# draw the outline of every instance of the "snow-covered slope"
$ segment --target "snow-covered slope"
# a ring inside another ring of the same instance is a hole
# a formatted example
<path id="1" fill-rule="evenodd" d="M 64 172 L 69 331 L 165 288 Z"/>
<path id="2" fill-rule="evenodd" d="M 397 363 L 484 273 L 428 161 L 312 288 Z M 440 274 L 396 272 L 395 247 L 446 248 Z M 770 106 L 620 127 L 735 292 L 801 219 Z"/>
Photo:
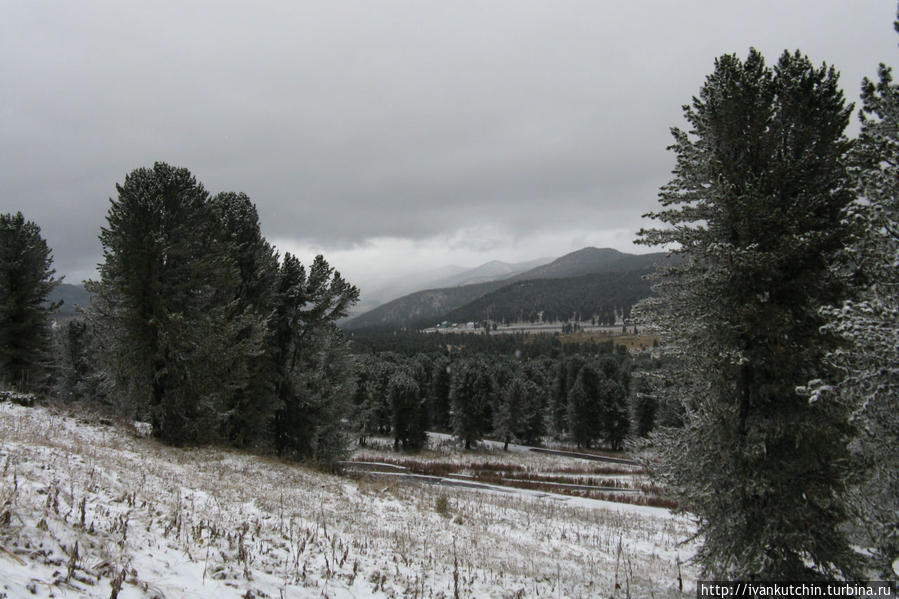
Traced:
<path id="1" fill-rule="evenodd" d="M 634 596 L 677 597 L 678 562 L 691 551 L 676 544 L 693 530 L 688 522 L 663 510 L 563 498 L 545 494 L 519 494 L 332 476 L 259 456 L 214 448 L 180 449 L 161 446 L 132 429 L 88 423 L 41 408 L 0 404 L 0 597 L 112 597 L 129 598 L 322 597 L 495 597 L 606 597 L 612 595 L 616 580 Z"/>

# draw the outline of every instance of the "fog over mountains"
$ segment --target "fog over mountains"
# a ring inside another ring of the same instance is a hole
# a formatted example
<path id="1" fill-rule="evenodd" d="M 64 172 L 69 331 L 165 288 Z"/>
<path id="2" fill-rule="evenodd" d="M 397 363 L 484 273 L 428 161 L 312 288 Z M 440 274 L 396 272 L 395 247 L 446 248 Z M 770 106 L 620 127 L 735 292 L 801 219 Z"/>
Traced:
<path id="1" fill-rule="evenodd" d="M 615 297 L 615 308 L 629 308 L 632 303 L 649 294 L 649 285 L 641 278 L 666 258 L 666 253 L 656 253 L 639 255 L 623 253 L 613 249 L 588 247 L 550 261 L 537 260 L 535 266 L 515 272 L 515 268 L 534 263 L 511 265 L 499 262 L 491 262 L 474 269 L 443 278 L 444 285 L 417 291 L 385 303 L 344 323 L 346 329 L 357 329 L 371 327 L 416 327 L 429 326 L 451 316 L 462 317 L 466 319 L 492 318 L 499 314 L 509 315 L 514 310 L 524 318 L 548 308 L 556 315 L 566 304 L 586 318 L 590 318 L 590 302 L 582 299 L 588 289 L 596 310 L 610 308 Z M 519 284 L 526 281 L 549 279 L 564 280 L 564 284 L 531 286 Z M 503 289 L 495 302 L 482 302 L 468 311 L 461 308 Z M 611 275 L 617 273 L 635 273 L 634 276 L 598 279 L 593 275 Z"/>
<path id="2" fill-rule="evenodd" d="M 353 311 L 357 314 L 362 314 L 390 301 L 420 290 L 454 287 L 506 279 L 553 261 L 551 256 L 518 263 L 511 263 L 495 260 L 470 268 L 450 265 L 386 281 L 371 289 L 362 288 L 360 302 Z"/>

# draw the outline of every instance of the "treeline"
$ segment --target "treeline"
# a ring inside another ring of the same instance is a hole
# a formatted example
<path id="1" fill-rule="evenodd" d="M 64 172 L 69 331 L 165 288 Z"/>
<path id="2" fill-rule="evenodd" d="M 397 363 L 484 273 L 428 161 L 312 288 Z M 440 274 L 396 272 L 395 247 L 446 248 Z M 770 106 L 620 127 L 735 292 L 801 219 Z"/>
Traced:
<path id="1" fill-rule="evenodd" d="M 426 333 L 415 330 L 399 330 L 391 328 L 370 328 L 347 332 L 352 353 L 374 353 L 395 351 L 404 354 L 426 353 L 451 351 L 459 355 L 486 354 L 517 355 L 526 358 L 546 357 L 555 358 L 565 355 L 592 355 L 612 352 L 615 348 L 614 341 L 589 338 L 582 341 L 563 340 L 558 334 L 536 334 L 512 333 L 490 334 L 490 326 L 478 333 Z"/>
<path id="2" fill-rule="evenodd" d="M 390 435 L 405 449 L 421 448 L 427 428 L 453 433 L 469 447 L 484 436 L 537 445 L 547 436 L 570 439 L 584 448 L 600 444 L 619 449 L 633 422 L 651 423 L 634 428 L 646 433 L 651 427 L 653 407 L 631 405 L 631 359 L 608 342 L 563 343 L 555 336 L 487 335 L 437 335 L 377 330 L 351 333 L 348 340 L 335 323 L 358 298 L 358 292 L 319 256 L 307 268 L 289 253 L 280 258 L 262 235 L 255 206 L 245 194 L 228 192 L 211 195 L 187 170 L 159 163 L 129 173 L 110 202 L 106 225 L 99 231 L 103 254 L 99 280 L 86 283 L 93 301 L 80 317 L 52 330 L 49 317 L 56 307 L 44 301 L 59 280 L 53 278 L 52 257 L 36 226 L 21 215 L 3 215 L 3 300 L 0 374 L 5 385 L 24 390 L 51 391 L 65 402 L 95 406 L 126 418 L 150 422 L 156 438 L 174 445 L 217 443 L 264 450 L 332 465 L 347 453 L 351 436 Z"/>
<path id="3" fill-rule="evenodd" d="M 613 352 L 605 343 L 596 353 L 566 355 L 555 352 L 527 357 L 517 350 L 510 353 L 482 353 L 459 346 L 453 351 L 405 354 L 390 351 L 358 354 L 353 357 L 357 378 L 353 401 L 353 425 L 363 446 L 370 435 L 392 436 L 396 448 L 416 450 L 424 446 L 427 429 L 451 433 L 467 448 L 484 438 L 539 446 L 548 437 L 567 440 L 583 448 L 604 446 L 614 450 L 622 450 L 624 439 L 631 433 L 646 435 L 653 429 L 662 403 L 639 378 L 632 376 L 635 360 L 624 351 Z M 659 361 L 642 355 L 639 371 L 658 369 Z M 662 408 L 668 423 L 673 416 Z"/>
<path id="4" fill-rule="evenodd" d="M 245 194 L 228 192 L 211 196 L 187 170 L 161 163 L 132 171 L 118 187 L 99 237 L 104 251 L 99 280 L 87 283 L 94 300 L 82 318 L 66 325 L 59 334 L 55 361 L 48 340 L 48 306 L 40 305 L 53 283 L 50 250 L 40 245 L 34 267 L 23 268 L 14 245 L 4 244 L 3 335 L 16 337 L 3 349 L 2 376 L 5 383 L 24 389 L 55 389 L 64 400 L 91 402 L 129 418 L 152 422 L 154 436 L 170 444 L 225 443 L 240 447 L 258 447 L 330 465 L 347 449 L 342 424 L 353 378 L 344 338 L 335 323 L 358 298 L 358 292 L 319 256 L 307 267 L 289 253 L 280 258 L 261 233 L 256 208 Z M 3 218 L 4 235 L 13 238 L 12 229 L 22 230 L 32 241 L 40 239 L 38 227 L 19 216 Z M 21 283 L 10 283 L 10 273 L 31 273 L 30 310 L 11 310 L 25 301 Z"/>
<path id="5" fill-rule="evenodd" d="M 642 269 L 634 271 L 615 273 L 601 273 L 561 279 L 540 279 L 517 282 L 498 289 L 446 314 L 442 319 L 452 322 L 465 322 L 487 320 L 504 323 L 521 322 L 536 322 L 593 321 L 598 324 L 613 325 L 619 317 L 629 317 L 632 306 L 652 293 L 646 277 L 653 269 Z"/>

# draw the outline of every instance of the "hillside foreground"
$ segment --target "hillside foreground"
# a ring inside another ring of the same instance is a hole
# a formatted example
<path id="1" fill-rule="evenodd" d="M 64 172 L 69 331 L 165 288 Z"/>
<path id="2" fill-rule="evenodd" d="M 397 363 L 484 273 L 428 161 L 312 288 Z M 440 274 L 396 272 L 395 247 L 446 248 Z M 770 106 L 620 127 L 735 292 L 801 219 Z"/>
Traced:
<path id="1" fill-rule="evenodd" d="M 695 546 L 679 544 L 694 531 L 691 522 L 664 509 L 533 492 L 447 487 L 365 477 L 338 477 L 258 455 L 217 448 L 170 448 L 142 436 L 138 428 L 100 424 L 45 408 L 0 403 L 0 599 L 27 597 L 212 598 L 527 597 L 680 597 L 679 576 L 689 593 L 696 574 L 685 562 Z M 541 459 L 556 459 L 533 455 L 533 468 L 539 469 Z"/>

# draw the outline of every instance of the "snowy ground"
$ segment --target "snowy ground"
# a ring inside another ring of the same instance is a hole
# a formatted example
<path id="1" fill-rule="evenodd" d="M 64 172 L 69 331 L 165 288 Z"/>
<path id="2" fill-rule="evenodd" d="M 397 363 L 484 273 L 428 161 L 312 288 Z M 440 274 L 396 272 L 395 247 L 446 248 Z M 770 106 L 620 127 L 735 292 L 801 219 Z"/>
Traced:
<path id="1" fill-rule="evenodd" d="M 132 430 L 86 423 L 48 411 L 2 403 L 0 407 L 0 599 L 27 597 L 106 597 L 132 598 L 320 597 L 339 598 L 394 597 L 686 597 L 677 591 L 679 570 L 689 593 L 696 572 L 681 564 L 695 548 L 677 544 L 693 532 L 689 521 L 661 509 L 522 491 L 452 488 L 374 477 L 338 478 L 267 458 L 221 449 L 178 449 L 161 446 Z"/>

